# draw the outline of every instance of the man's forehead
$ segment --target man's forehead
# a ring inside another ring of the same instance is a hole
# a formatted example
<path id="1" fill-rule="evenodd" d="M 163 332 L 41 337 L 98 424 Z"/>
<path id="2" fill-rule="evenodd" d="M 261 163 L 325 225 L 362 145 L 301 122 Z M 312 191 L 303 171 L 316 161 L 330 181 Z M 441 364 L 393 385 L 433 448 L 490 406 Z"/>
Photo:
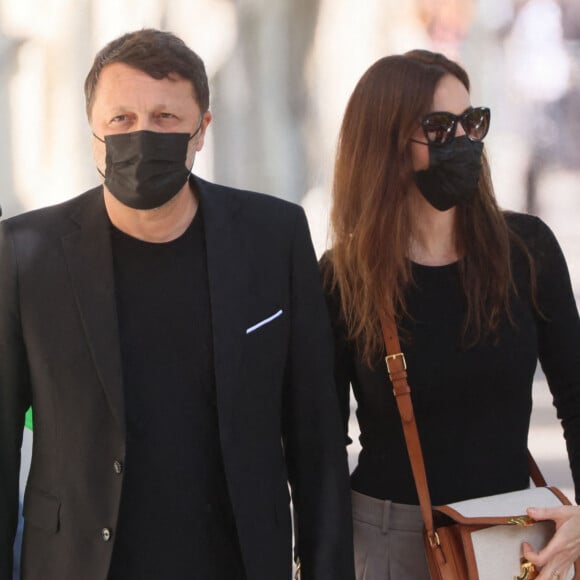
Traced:
<path id="1" fill-rule="evenodd" d="M 185 78 L 176 72 L 171 72 L 162 77 L 154 76 L 145 70 L 130 65 L 123 62 L 115 62 L 105 65 L 98 76 L 97 86 L 102 79 L 127 80 L 132 80 L 137 79 L 154 83 L 160 83 L 162 82 L 180 84 L 178 83 L 187 83 L 192 84 L 190 80 Z"/>
<path id="2" fill-rule="evenodd" d="M 161 104 L 166 101 L 173 102 L 191 98 L 196 101 L 195 91 L 192 82 L 176 73 L 171 73 L 167 76 L 160 79 L 155 78 L 146 72 L 122 63 L 113 63 L 103 67 L 95 88 L 95 101 L 101 100 L 99 96 L 104 97 L 105 100 L 136 101 L 152 98 L 154 100 L 159 100 Z"/>

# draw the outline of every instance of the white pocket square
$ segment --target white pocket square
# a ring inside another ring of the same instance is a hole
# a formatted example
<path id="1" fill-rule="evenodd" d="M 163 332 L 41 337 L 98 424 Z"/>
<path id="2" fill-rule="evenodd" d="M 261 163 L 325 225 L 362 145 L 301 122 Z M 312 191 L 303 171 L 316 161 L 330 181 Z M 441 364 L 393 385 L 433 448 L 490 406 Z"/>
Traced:
<path id="1" fill-rule="evenodd" d="M 270 316 L 262 320 L 250 327 L 246 329 L 246 334 L 249 334 L 253 332 L 259 328 L 269 323 L 283 314 L 283 310 L 281 309 L 277 311 L 277 312 Z"/>

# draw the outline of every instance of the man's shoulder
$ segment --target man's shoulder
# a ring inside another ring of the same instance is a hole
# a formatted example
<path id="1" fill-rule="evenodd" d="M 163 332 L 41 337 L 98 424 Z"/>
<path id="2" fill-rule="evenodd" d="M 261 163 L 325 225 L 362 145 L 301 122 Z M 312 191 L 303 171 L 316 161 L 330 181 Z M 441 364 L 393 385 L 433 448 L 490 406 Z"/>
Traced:
<path id="1" fill-rule="evenodd" d="M 303 211 L 300 205 L 296 203 L 282 199 L 274 195 L 213 183 L 197 177 L 195 179 L 198 186 L 202 188 L 208 196 L 215 196 L 220 197 L 220 203 L 230 204 L 236 208 L 249 211 L 255 215 L 272 214 L 280 217 L 287 216 L 295 216 Z"/>
<path id="2" fill-rule="evenodd" d="M 65 201 L 52 205 L 27 211 L 2 221 L 3 226 L 10 229 L 17 230 L 21 228 L 48 229 L 52 229 L 64 222 L 68 222 L 75 213 L 92 204 L 99 204 L 102 197 L 101 193 L 102 187 L 95 187 L 77 196 Z"/>

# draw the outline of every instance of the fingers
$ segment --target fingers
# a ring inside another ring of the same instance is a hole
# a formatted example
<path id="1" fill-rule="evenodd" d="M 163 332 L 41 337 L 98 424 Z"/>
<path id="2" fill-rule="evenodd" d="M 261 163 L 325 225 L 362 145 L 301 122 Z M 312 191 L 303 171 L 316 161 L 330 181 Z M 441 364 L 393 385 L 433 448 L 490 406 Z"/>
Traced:
<path id="1" fill-rule="evenodd" d="M 570 519 L 580 519 L 580 506 L 564 505 L 560 506 L 552 507 L 531 507 L 527 509 L 527 515 L 536 520 L 546 520 L 550 519 L 555 521 L 558 524 Z"/>
<path id="2" fill-rule="evenodd" d="M 536 580 L 563 580 L 567 579 L 569 567 L 546 567 L 541 570 L 539 575 L 536 576 Z"/>
<path id="3" fill-rule="evenodd" d="M 527 515 L 532 518 L 539 521 L 542 520 L 547 519 L 545 512 L 547 510 L 544 508 L 530 507 L 525 511 L 527 511 Z"/>
<path id="4" fill-rule="evenodd" d="M 570 560 L 566 558 L 566 554 L 549 544 L 542 550 L 535 552 L 530 544 L 526 542 L 522 544 L 522 554 L 525 559 L 532 563 L 539 572 L 535 580 L 564 580 L 567 576 L 567 572 L 571 565 Z"/>
<path id="5" fill-rule="evenodd" d="M 567 512 L 566 507 L 570 506 L 559 506 L 557 507 L 548 507 L 550 508 L 542 507 L 531 507 L 527 509 L 527 515 L 536 520 L 540 521 L 549 519 L 554 520 L 558 520 L 564 516 L 570 515 Z"/>
<path id="6" fill-rule="evenodd" d="M 549 557 L 545 554 L 546 550 L 542 550 L 539 552 L 535 552 L 530 544 L 525 541 L 522 545 L 522 554 L 525 559 L 533 563 L 538 569 L 543 567 L 547 564 Z"/>
<path id="7" fill-rule="evenodd" d="M 544 548 L 536 552 L 529 543 L 522 543 L 522 555 L 540 571 L 537 580 L 564 580 L 569 569 L 580 556 L 580 508 L 576 506 L 557 506 L 559 507 L 542 508 L 532 507 L 527 510 L 527 514 L 535 520 L 554 520 L 556 527 L 556 533 Z"/>

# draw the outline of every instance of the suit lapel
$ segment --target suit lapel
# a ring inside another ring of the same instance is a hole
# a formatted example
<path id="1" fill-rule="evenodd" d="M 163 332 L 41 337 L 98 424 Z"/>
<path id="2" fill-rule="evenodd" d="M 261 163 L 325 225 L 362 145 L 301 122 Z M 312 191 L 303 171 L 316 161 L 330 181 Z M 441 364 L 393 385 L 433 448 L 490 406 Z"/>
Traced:
<path id="1" fill-rule="evenodd" d="M 122 370 L 114 288 L 114 279 L 109 221 L 106 215 L 101 187 L 90 196 L 87 202 L 73 217 L 79 228 L 63 237 L 63 246 L 69 269 L 72 283 L 87 340 L 99 378 L 112 411 L 123 431 L 125 426 L 123 395 Z"/>
<path id="2" fill-rule="evenodd" d="M 238 388 L 245 335 L 245 299 L 249 290 L 247 256 L 236 218 L 240 202 L 225 188 L 194 178 L 195 187 L 199 196 L 205 231 L 209 288 L 211 305 L 215 376 L 219 417 L 222 438 L 226 438 Z M 79 228 L 63 236 L 63 246 L 86 337 L 98 375 L 113 413 L 122 429 L 125 425 L 121 358 L 114 288 L 114 279 L 109 224 L 100 187 L 73 217 Z"/>
<path id="3" fill-rule="evenodd" d="M 240 235 L 238 210 L 240 201 L 225 188 L 194 178 L 203 217 L 206 241 L 208 273 L 211 308 L 214 355 L 214 364 L 219 418 L 222 440 L 228 438 L 230 421 L 236 398 L 235 394 L 240 383 L 240 372 L 245 334 L 246 297 L 249 290 L 248 279 L 247 255 L 244 237 Z"/>

